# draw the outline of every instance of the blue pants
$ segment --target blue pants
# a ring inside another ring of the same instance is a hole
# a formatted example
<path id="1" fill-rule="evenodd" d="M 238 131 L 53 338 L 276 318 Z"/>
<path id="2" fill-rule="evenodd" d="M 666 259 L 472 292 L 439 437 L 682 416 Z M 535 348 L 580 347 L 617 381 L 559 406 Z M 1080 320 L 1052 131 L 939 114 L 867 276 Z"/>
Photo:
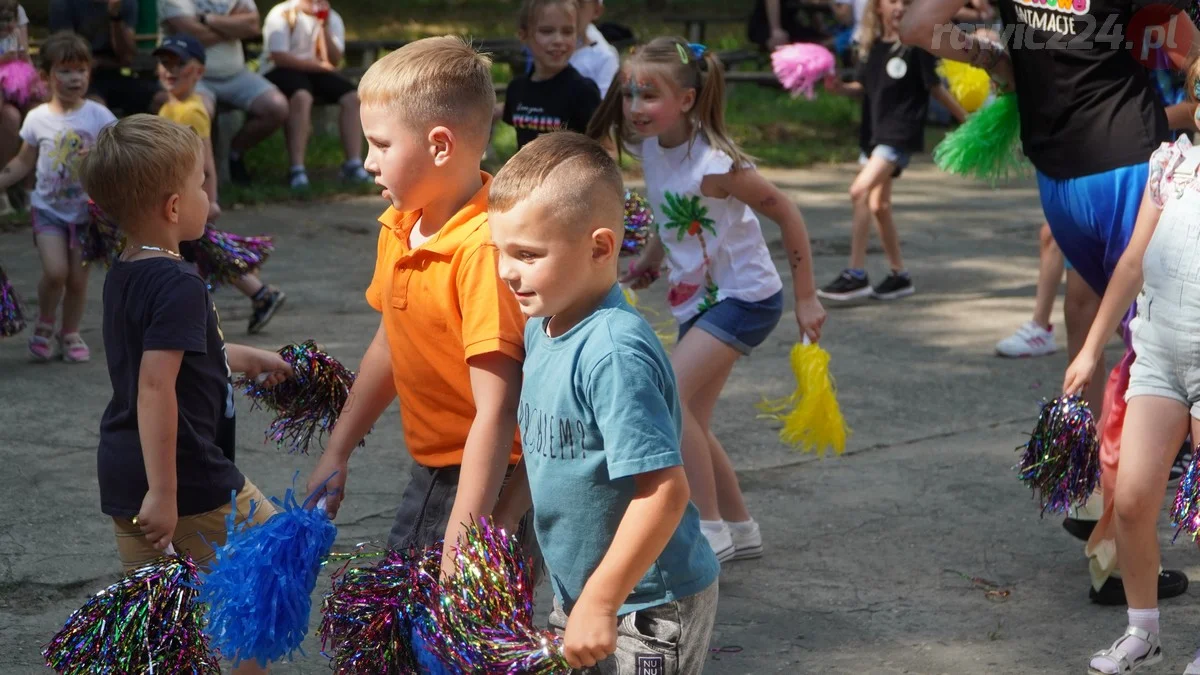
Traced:
<path id="1" fill-rule="evenodd" d="M 1110 277 L 1131 236 L 1148 177 L 1149 165 L 1145 162 L 1100 173 L 1064 180 L 1052 179 L 1038 171 L 1037 178 L 1043 210 L 1055 240 L 1067 260 L 1097 294 L 1103 295 Z"/>

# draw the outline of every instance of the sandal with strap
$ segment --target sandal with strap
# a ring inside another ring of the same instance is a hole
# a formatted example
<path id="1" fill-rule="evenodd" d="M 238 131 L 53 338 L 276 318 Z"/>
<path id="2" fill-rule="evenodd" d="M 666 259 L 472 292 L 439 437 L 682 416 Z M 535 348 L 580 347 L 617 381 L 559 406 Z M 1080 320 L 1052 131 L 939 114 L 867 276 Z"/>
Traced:
<path id="1" fill-rule="evenodd" d="M 1134 672 L 1142 667 L 1159 663 L 1163 658 L 1160 640 L 1158 635 L 1133 626 L 1128 626 L 1124 634 L 1119 638 L 1107 649 L 1101 650 L 1092 655 L 1092 659 L 1108 659 L 1116 666 L 1116 670 L 1111 672 L 1099 670 L 1089 665 L 1088 675 L 1124 675 Z M 1142 656 L 1130 661 L 1127 653 L 1119 647 L 1130 636 L 1139 639 L 1149 644 L 1149 650 Z"/>
<path id="2" fill-rule="evenodd" d="M 60 337 L 60 344 L 62 349 L 63 359 L 65 363 L 84 363 L 90 361 L 90 349 L 77 331 L 73 333 L 65 334 Z"/>
<path id="3" fill-rule="evenodd" d="M 54 325 L 38 321 L 35 326 L 33 335 L 29 339 L 28 348 L 33 361 L 43 363 L 51 361 L 57 355 L 55 347 L 57 343 Z"/>

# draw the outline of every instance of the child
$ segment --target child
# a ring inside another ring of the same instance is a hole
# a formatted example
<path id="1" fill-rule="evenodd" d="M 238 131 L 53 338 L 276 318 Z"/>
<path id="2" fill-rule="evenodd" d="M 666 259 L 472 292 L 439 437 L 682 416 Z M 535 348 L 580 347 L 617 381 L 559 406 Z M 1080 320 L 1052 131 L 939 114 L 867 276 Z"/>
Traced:
<path id="1" fill-rule="evenodd" d="M 1200 202 L 1200 184 L 1195 178 L 1200 161 L 1200 148 L 1193 148 L 1186 135 L 1171 143 L 1165 143 L 1150 157 L 1150 174 L 1130 241 L 1116 266 L 1084 346 L 1065 374 L 1063 389 L 1066 394 L 1078 393 L 1089 383 L 1104 348 L 1136 296 L 1137 317 L 1130 323 L 1135 360 L 1130 368 L 1120 454 L 1113 497 L 1116 527 L 1116 550 L 1128 607 L 1128 629 L 1109 648 L 1096 653 L 1090 663 L 1089 673 L 1126 673 L 1161 660 L 1157 582 L 1160 559 L 1156 524 L 1172 461 L 1189 430 L 1193 439 L 1200 437 L 1200 384 L 1194 376 L 1200 366 L 1200 355 L 1192 346 L 1198 317 L 1193 299 L 1200 290 L 1195 273 L 1200 263 L 1194 244 L 1200 225 L 1195 213 Z M 1191 65 L 1188 80 L 1191 86 L 1200 78 L 1200 64 Z M 1186 669 L 1189 674 L 1200 673 L 1199 657 Z"/>
<path id="2" fill-rule="evenodd" d="M 700 535 L 698 513 L 688 500 L 688 485 L 679 451 L 680 407 L 669 359 L 653 330 L 625 300 L 617 281 L 623 226 L 623 184 L 617 165 L 599 144 L 579 134 L 566 132 L 544 135 L 521 150 L 500 171 L 491 185 L 489 214 L 493 238 L 500 251 L 500 272 L 530 320 L 525 331 L 527 350 L 519 416 L 527 481 L 515 481 L 503 504 L 517 507 L 500 522 L 517 518 L 532 500 L 536 535 L 545 559 L 556 598 L 550 624 L 564 636 L 563 652 L 570 666 L 604 674 L 693 674 L 703 670 L 717 606 L 719 564 Z"/>
<path id="3" fill-rule="evenodd" d="M 818 291 L 820 298 L 839 303 L 857 302 L 869 298 L 892 300 L 914 294 L 915 288 L 904 265 L 890 203 L 892 181 L 901 174 L 913 154 L 924 151 L 924 128 L 931 94 L 960 122 L 965 119 L 965 111 L 943 86 L 935 70 L 936 59 L 921 49 L 900 45 L 898 28 L 909 0 L 871 0 L 863 16 L 860 32 L 859 65 L 855 83 L 843 84 L 835 75 L 826 79 L 826 86 L 832 92 L 863 97 L 860 139 L 862 169 L 850 187 L 853 212 L 850 264 L 835 280 Z M 873 216 L 892 272 L 877 286 L 872 288 L 865 268 L 868 238 Z"/>
<path id="4" fill-rule="evenodd" d="M 204 150 L 205 174 L 204 188 L 209 200 L 208 221 L 215 221 L 221 214 L 217 196 L 217 175 L 211 141 L 211 121 L 202 99 L 196 92 L 196 85 L 203 76 L 206 58 L 203 45 L 191 35 L 178 34 L 164 37 L 154 54 L 159 63 L 158 72 L 160 81 L 169 98 L 159 111 L 159 115 L 191 128 L 202 138 Z M 232 284 L 252 302 L 252 313 L 247 329 L 248 334 L 260 333 L 286 301 L 286 295 L 276 287 L 263 284 L 255 274 L 246 274 Z M 185 243 L 184 258 L 192 259 L 190 247 Z"/>
<path id="5" fill-rule="evenodd" d="M 620 67 L 619 55 L 615 47 L 608 43 L 604 36 L 594 23 L 604 12 L 603 0 L 578 0 L 577 33 L 578 40 L 576 49 L 570 60 L 570 65 L 586 78 L 594 82 L 598 86 L 601 99 L 605 97 Z"/>
<path id="6" fill-rule="evenodd" d="M 180 243 L 201 236 L 208 210 L 201 139 L 192 130 L 162 118 L 139 113 L 103 130 L 81 168 L 84 185 L 97 204 L 120 223 L 128 244 L 105 278 L 103 336 L 113 394 L 99 425 L 98 472 L 102 512 L 112 517 L 120 559 L 127 570 L 153 561 L 169 543 L 202 565 L 214 558 L 214 547 L 224 544 L 231 492 L 236 492 L 237 519 L 261 524 L 275 512 L 258 488 L 241 474 L 221 446 L 223 430 L 234 423 L 230 370 L 254 377 L 265 373 L 268 387 L 281 382 L 291 371 L 278 354 L 224 342 L 214 304 L 202 280 L 178 252 Z M 262 672 L 252 661 L 235 670 L 240 673 Z"/>
<path id="7" fill-rule="evenodd" d="M 0 0 L 0 95 L 0 164 L 7 164 L 17 152 L 21 143 L 19 132 L 23 116 L 32 105 L 45 99 L 44 87 L 31 62 L 28 51 L 28 19 L 22 6 L 14 0 Z M 11 214 L 13 210 L 6 191 L 0 191 L 0 215 Z"/>
<path id="8" fill-rule="evenodd" d="M 503 121 L 516 128 L 518 149 L 543 133 L 564 129 L 583 132 L 600 103 L 600 93 L 596 84 L 582 76 L 569 62 L 575 50 L 577 38 L 577 0 L 524 0 L 519 19 L 519 37 L 530 51 L 533 59 L 533 69 L 530 74 L 515 78 L 507 88 L 502 115 Z"/>
<path id="9" fill-rule="evenodd" d="M 614 135 L 619 147 L 640 137 L 639 150 L 657 233 L 623 279 L 637 288 L 645 285 L 666 255 L 671 277 L 668 301 L 681 329 L 672 357 L 683 405 L 683 455 L 693 499 L 700 511 L 702 529 L 720 560 L 756 557 L 762 552 L 761 535 L 746 508 L 731 461 L 709 427 L 718 396 L 737 359 L 762 343 L 778 323 L 784 306 L 782 283 L 751 205 L 779 224 L 792 273 L 795 315 L 802 334 L 818 341 L 826 313 L 815 295 L 809 239 L 803 219 L 795 205 L 757 172 L 744 152 L 730 139 L 724 125 L 724 81 L 720 64 L 710 52 L 677 38 L 660 37 L 637 49 L 626 63 L 621 84 L 611 89 L 588 131 L 595 138 Z"/>
<path id="10" fill-rule="evenodd" d="M 86 99 L 91 60 L 90 47 L 80 36 L 66 32 L 54 34 L 44 42 L 39 53 L 40 68 L 50 81 L 51 101 L 30 111 L 19 131 L 23 144 L 17 154 L 0 173 L 0 194 L 21 180 L 36 166 L 36 189 L 30 202 L 35 243 L 42 262 L 43 273 L 38 289 L 39 315 L 29 342 L 29 351 L 34 361 L 47 362 L 59 355 L 68 363 L 81 363 L 90 360 L 90 350 L 79 332 L 85 304 L 89 269 L 82 265 L 81 237 L 88 223 L 87 196 L 81 186 L 78 175 L 78 162 L 87 153 L 101 129 L 116 119 L 104 106 Z M 63 305 L 62 334 L 54 332 L 59 301 Z"/>
<path id="11" fill-rule="evenodd" d="M 325 490 L 331 515 L 336 514 L 344 494 L 349 456 L 394 398 L 399 397 L 406 446 L 415 461 L 387 543 L 393 547 L 429 546 L 445 538 L 447 552 L 455 545 L 464 523 L 492 511 L 507 467 L 521 458 L 515 423 L 523 356 L 523 321 L 517 303 L 496 275 L 496 248 L 490 243 L 486 209 L 491 176 L 480 171 L 480 160 L 489 135 L 495 97 L 490 60 L 455 36 L 416 40 L 373 64 L 360 81 L 361 113 L 369 149 L 365 165 L 391 205 L 382 216 L 374 277 L 366 294 L 368 303 L 383 315 L 338 422 L 308 483 L 310 491 Z"/>

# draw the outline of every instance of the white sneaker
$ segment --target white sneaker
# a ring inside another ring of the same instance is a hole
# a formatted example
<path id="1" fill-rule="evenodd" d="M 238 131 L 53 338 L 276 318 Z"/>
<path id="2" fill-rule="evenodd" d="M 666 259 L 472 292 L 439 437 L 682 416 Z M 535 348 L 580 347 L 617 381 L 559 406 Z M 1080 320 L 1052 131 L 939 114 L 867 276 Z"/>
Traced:
<path id="1" fill-rule="evenodd" d="M 1052 326 L 1049 330 L 1043 328 L 1033 321 L 1028 321 L 1018 328 L 1014 334 L 998 342 L 996 346 L 996 351 L 998 355 L 1011 358 L 1043 356 L 1053 354 L 1057 349 Z"/>
<path id="2" fill-rule="evenodd" d="M 743 523 L 728 523 L 731 539 L 736 551 L 730 560 L 738 560 L 758 558 L 762 556 L 763 552 L 762 538 L 759 527 L 756 521 L 750 520 Z"/>
<path id="3" fill-rule="evenodd" d="M 701 521 L 701 530 L 717 558 L 718 562 L 723 563 L 733 558 L 736 553 L 736 549 L 728 525 L 723 521 Z"/>
<path id="4" fill-rule="evenodd" d="M 16 212 L 12 205 L 6 192 L 0 191 L 0 216 L 6 216 L 11 215 Z"/>

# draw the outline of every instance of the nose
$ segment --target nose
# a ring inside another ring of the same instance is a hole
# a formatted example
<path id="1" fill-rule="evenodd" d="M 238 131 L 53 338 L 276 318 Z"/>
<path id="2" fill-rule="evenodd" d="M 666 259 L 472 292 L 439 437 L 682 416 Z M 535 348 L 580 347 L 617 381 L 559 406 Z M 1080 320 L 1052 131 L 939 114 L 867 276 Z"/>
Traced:
<path id="1" fill-rule="evenodd" d="M 374 175 L 379 175 L 378 164 L 376 153 L 376 149 L 373 147 L 369 147 L 363 166 L 366 171 Z"/>
<path id="2" fill-rule="evenodd" d="M 519 281 L 519 276 L 510 256 L 500 254 L 497 269 L 501 279 L 507 283 L 514 284 Z"/>

